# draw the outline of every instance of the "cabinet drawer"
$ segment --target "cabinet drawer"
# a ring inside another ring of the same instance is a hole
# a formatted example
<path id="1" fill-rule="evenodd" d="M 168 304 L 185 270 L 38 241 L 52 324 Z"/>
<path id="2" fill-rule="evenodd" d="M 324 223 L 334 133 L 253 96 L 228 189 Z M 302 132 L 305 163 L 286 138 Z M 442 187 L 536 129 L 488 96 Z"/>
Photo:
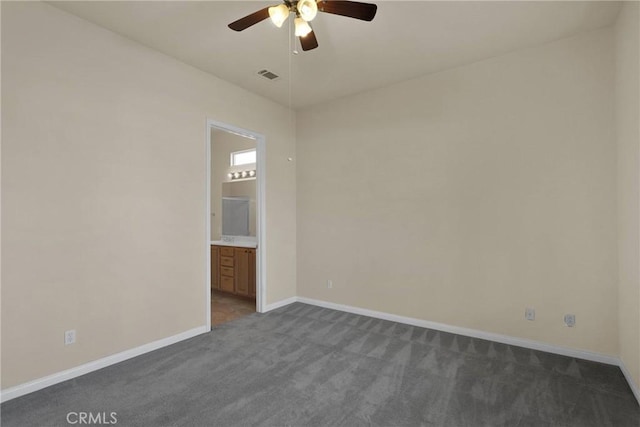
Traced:
<path id="1" fill-rule="evenodd" d="M 234 292 L 235 288 L 234 283 L 234 278 L 232 277 L 222 276 L 221 279 L 221 288 L 223 291 Z"/>
<path id="2" fill-rule="evenodd" d="M 234 253 L 234 249 L 231 247 L 221 247 L 220 250 L 220 252 L 222 256 L 233 257 Z"/>
<path id="3" fill-rule="evenodd" d="M 234 275 L 234 269 L 231 267 L 221 267 L 221 274 L 224 276 L 233 277 Z"/>
<path id="4" fill-rule="evenodd" d="M 221 258 L 220 262 L 221 266 L 233 267 L 234 265 L 234 258 L 231 257 L 221 256 Z"/>

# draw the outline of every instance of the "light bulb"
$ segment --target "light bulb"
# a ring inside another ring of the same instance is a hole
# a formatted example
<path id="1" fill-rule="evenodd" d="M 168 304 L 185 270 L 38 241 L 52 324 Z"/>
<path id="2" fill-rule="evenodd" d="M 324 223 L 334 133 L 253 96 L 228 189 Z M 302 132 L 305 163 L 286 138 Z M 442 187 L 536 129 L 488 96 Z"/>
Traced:
<path id="1" fill-rule="evenodd" d="M 250 172 L 249 170 L 249 175 L 250 177 L 254 177 L 255 175 L 255 170 L 251 170 Z"/>
<path id="2" fill-rule="evenodd" d="M 247 177 L 247 171 L 242 171 L 241 175 L 243 178 Z"/>
<path id="3" fill-rule="evenodd" d="M 240 177 L 240 174 L 237 172 L 234 173 L 234 178 L 237 179 Z"/>
<path id="4" fill-rule="evenodd" d="M 316 17 L 318 9 L 317 4 L 315 0 L 300 0 L 297 4 L 297 9 L 302 19 L 308 22 L 312 21 Z"/>
<path id="5" fill-rule="evenodd" d="M 280 4 L 280 5 L 268 8 L 268 12 L 270 17 L 272 21 L 278 28 L 282 27 L 283 23 L 285 22 L 289 15 L 289 8 L 284 4 Z"/>
<path id="6" fill-rule="evenodd" d="M 295 29 L 295 36 L 300 37 L 304 37 L 312 31 L 312 30 L 308 23 L 303 19 L 299 17 L 298 17 L 294 19 Z"/>
<path id="7" fill-rule="evenodd" d="M 232 179 L 233 178 L 233 174 L 232 173 L 228 173 L 228 175 L 227 175 L 229 179 Z"/>

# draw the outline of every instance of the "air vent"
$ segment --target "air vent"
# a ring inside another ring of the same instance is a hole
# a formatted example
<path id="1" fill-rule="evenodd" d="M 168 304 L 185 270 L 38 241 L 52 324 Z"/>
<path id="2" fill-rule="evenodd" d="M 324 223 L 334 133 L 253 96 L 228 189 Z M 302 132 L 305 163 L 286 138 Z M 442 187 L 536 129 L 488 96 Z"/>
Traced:
<path id="1" fill-rule="evenodd" d="M 264 69 L 259 71 L 258 72 L 257 74 L 263 77 L 272 81 L 276 80 L 280 77 L 278 75 L 268 70 Z"/>

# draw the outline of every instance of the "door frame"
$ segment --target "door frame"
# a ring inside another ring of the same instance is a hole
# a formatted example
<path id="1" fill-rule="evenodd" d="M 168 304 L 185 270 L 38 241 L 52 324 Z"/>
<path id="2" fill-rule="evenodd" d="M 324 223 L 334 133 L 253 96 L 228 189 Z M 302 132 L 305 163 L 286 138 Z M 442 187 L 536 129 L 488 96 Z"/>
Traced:
<path id="1" fill-rule="evenodd" d="M 206 262 L 205 298 L 206 304 L 206 330 L 211 331 L 211 251 L 210 247 L 211 237 L 211 184 L 212 166 L 211 162 L 212 144 L 211 131 L 214 129 L 228 132 L 252 139 L 256 141 L 256 238 L 257 242 L 256 265 L 256 311 L 261 313 L 265 311 L 267 285 L 266 280 L 266 220 L 265 216 L 266 162 L 266 140 L 264 136 L 256 132 L 207 118 L 206 127 L 206 232 L 205 252 Z"/>

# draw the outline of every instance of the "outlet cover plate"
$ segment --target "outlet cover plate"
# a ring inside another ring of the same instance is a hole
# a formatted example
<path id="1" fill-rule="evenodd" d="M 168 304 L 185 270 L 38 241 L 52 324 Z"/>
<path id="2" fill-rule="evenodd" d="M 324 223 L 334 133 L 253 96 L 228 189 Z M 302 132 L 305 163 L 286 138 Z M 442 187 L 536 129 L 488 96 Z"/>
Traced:
<path id="1" fill-rule="evenodd" d="M 573 314 L 566 314 L 564 317 L 564 322 L 567 327 L 574 327 L 576 322 L 575 315 Z"/>
<path id="2" fill-rule="evenodd" d="M 65 345 L 67 345 L 74 344 L 76 340 L 76 331 L 74 330 L 67 330 L 69 331 L 65 331 L 64 339 L 65 341 Z"/>
<path id="3" fill-rule="evenodd" d="M 525 311 L 525 319 L 530 321 L 534 321 L 535 319 L 535 309 L 533 308 L 526 308 Z"/>

